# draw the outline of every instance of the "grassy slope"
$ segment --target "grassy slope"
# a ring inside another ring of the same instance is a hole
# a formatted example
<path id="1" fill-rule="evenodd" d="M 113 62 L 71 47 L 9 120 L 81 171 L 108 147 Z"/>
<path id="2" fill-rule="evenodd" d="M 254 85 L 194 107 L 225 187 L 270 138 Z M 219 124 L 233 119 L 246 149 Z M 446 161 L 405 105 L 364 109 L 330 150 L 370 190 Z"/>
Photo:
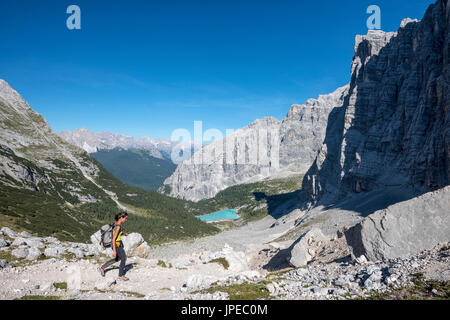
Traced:
<path id="1" fill-rule="evenodd" d="M 29 190 L 24 188 L 13 179 L 5 176 L 0 177 L 4 181 L 18 185 L 14 187 L 0 183 L 0 225 L 5 225 L 20 230 L 26 230 L 44 236 L 52 235 L 63 240 L 89 242 L 89 237 L 103 224 L 111 222 L 114 216 L 119 210 L 114 202 L 100 189 L 96 185 L 84 178 L 81 172 L 69 164 L 60 160 L 52 160 L 57 169 L 51 171 L 42 169 L 28 160 L 18 157 L 2 147 L 3 154 L 14 162 L 30 169 L 35 173 L 35 177 L 48 177 L 50 181 L 28 184 Z M 155 192 L 125 185 L 111 174 L 99 163 L 88 155 L 83 153 L 81 163 L 89 164 L 93 163 L 99 168 L 100 172 L 96 182 L 102 185 L 105 189 L 116 193 L 120 202 L 135 209 L 137 214 L 130 214 L 126 229 L 130 232 L 140 232 L 149 243 L 155 243 L 201 236 L 217 232 L 217 229 L 198 220 L 186 207 L 186 202 L 168 197 Z M 93 203 L 83 203 L 67 191 L 67 186 L 75 186 L 81 189 L 81 193 L 87 196 L 92 195 L 100 201 Z"/>
<path id="2" fill-rule="evenodd" d="M 215 227 L 205 224 L 197 219 L 190 208 L 194 203 L 169 197 L 153 191 L 149 191 L 136 187 L 132 187 L 122 183 L 110 173 L 99 163 L 96 163 L 101 170 L 97 181 L 108 190 L 112 191 L 117 194 L 119 202 L 129 207 L 140 209 L 136 214 L 130 216 L 127 223 L 127 230 L 132 230 L 147 235 L 147 239 L 152 243 L 157 243 L 172 240 L 176 240 L 212 234 L 218 231 Z M 99 218 L 104 219 L 109 216 L 108 210 L 101 210 L 96 214 Z M 84 205 L 86 207 L 95 205 Z"/>
<path id="3" fill-rule="evenodd" d="M 114 149 L 112 150 L 103 150 L 91 154 L 91 156 L 101 163 L 106 169 L 123 182 L 129 185 L 144 188 L 142 189 L 155 191 L 161 186 L 165 179 L 171 175 L 176 170 L 176 165 L 169 160 L 152 157 L 149 153 L 144 150 L 132 150 Z"/>

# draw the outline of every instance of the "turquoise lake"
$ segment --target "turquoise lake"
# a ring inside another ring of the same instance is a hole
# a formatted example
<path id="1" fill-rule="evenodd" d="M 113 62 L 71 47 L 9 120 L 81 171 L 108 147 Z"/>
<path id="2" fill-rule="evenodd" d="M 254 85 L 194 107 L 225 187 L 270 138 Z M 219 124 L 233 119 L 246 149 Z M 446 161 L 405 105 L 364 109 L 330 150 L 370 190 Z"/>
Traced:
<path id="1" fill-rule="evenodd" d="M 240 218 L 236 211 L 235 210 L 227 209 L 228 210 L 224 210 L 206 215 L 202 216 L 198 216 L 196 217 L 205 222 L 210 222 L 228 220 L 237 220 Z"/>

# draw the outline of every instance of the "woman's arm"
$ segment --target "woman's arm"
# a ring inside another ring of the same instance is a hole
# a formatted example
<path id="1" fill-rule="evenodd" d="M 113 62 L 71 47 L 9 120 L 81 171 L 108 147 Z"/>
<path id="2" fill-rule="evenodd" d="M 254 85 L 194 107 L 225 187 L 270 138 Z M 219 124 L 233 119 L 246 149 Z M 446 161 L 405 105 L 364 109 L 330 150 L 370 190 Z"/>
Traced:
<path id="1" fill-rule="evenodd" d="M 120 227 L 121 226 L 118 226 L 114 229 L 112 242 L 113 248 L 113 257 L 117 256 L 116 255 L 116 238 L 117 238 Z"/>

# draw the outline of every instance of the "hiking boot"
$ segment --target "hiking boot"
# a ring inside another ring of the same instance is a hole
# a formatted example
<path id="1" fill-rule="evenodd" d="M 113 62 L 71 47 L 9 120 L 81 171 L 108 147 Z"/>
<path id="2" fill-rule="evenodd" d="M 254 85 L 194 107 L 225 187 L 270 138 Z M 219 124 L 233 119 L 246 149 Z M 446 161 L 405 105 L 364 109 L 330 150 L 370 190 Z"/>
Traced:
<path id="1" fill-rule="evenodd" d="M 119 280 L 124 281 L 129 281 L 129 278 L 128 278 L 124 276 L 120 277 L 119 276 Z"/>
<path id="2" fill-rule="evenodd" d="M 100 266 L 99 270 L 102 277 L 105 277 L 105 272 L 103 266 Z"/>

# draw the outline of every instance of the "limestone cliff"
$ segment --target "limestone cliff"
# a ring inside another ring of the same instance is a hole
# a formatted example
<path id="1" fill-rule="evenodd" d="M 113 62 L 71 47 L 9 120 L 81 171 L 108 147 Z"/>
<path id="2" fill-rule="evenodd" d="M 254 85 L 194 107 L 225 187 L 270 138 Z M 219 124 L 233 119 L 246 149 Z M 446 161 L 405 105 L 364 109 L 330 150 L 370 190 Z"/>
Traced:
<path id="1" fill-rule="evenodd" d="M 334 109 L 328 123 L 327 132 L 323 146 L 303 182 L 304 188 L 310 192 L 312 203 L 316 203 L 321 200 L 334 202 L 351 194 L 367 192 L 388 187 L 412 188 L 415 195 L 438 189 L 448 185 L 450 180 L 450 96 L 448 89 L 450 71 L 449 66 L 450 40 L 449 31 L 449 0 L 439 0 L 428 9 L 422 21 L 406 19 L 402 22 L 400 29 L 394 33 L 385 33 L 381 31 L 371 31 L 365 36 L 357 36 L 353 61 L 350 88 L 342 106 Z"/>
<path id="2" fill-rule="evenodd" d="M 303 105 L 293 105 L 288 114 L 281 122 L 274 118 L 259 119 L 250 125 L 204 147 L 189 159 L 180 164 L 172 176 L 165 181 L 161 191 L 165 191 L 172 196 L 195 201 L 213 197 L 222 190 L 234 185 L 259 181 L 272 178 L 304 174 L 310 166 L 320 148 L 325 134 L 326 124 L 331 110 L 343 104 L 343 99 L 349 87 L 345 86 L 328 95 L 322 95 L 315 99 L 310 99 Z"/>

